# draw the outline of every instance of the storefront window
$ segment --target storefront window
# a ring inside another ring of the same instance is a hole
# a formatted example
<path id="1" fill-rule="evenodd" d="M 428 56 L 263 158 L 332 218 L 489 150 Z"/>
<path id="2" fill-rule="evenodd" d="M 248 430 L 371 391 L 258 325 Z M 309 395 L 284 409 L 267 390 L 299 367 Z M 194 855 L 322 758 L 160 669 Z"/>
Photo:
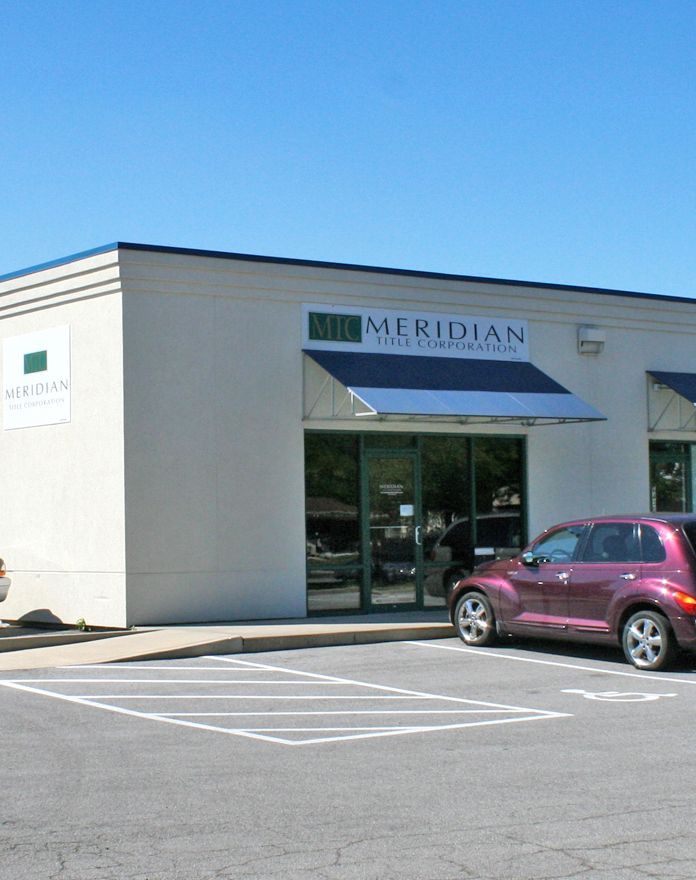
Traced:
<path id="1" fill-rule="evenodd" d="M 429 606 L 444 606 L 447 590 L 466 572 L 470 570 L 471 542 L 471 472 L 470 439 L 465 437 L 429 436 L 421 438 L 424 577 L 424 605 Z"/>
<path id="2" fill-rule="evenodd" d="M 407 435 L 395 433 L 374 433 L 364 435 L 364 447 L 370 449 L 374 448 L 381 449 L 406 449 L 415 447 L 417 438 L 412 435 Z"/>
<path id="3" fill-rule="evenodd" d="M 309 611 L 323 611 L 359 609 L 361 580 L 359 464 L 357 436 L 351 435 L 327 434 L 317 433 L 305 435 L 306 527 L 306 544 Z"/>
<path id="4" fill-rule="evenodd" d="M 694 479 L 696 475 L 694 464 L 696 457 L 696 444 L 679 442 L 653 441 L 650 445 L 650 474 L 651 510 L 663 512 L 692 512 L 694 508 Z"/>
<path id="5" fill-rule="evenodd" d="M 522 490 L 524 459 L 524 440 L 507 437 L 478 437 L 438 434 L 410 435 L 373 432 L 361 434 L 309 432 L 305 437 L 306 503 L 306 536 L 308 607 L 309 612 L 330 612 L 398 607 L 443 607 L 450 587 L 484 560 L 514 556 L 524 543 Z"/>
<path id="6" fill-rule="evenodd" d="M 494 556 L 498 558 L 510 557 L 516 554 L 524 544 L 521 489 L 523 466 L 522 441 L 512 438 L 476 438 L 474 442 L 475 455 L 474 460 L 476 479 L 476 545 L 478 558 Z"/>
<path id="7" fill-rule="evenodd" d="M 443 604 L 447 593 L 458 579 L 468 574 L 475 565 L 488 559 L 513 556 L 523 545 L 523 522 L 521 504 L 522 467 L 522 441 L 515 438 L 484 437 L 472 438 L 435 436 L 422 438 L 423 522 L 425 564 L 424 601 L 426 605 Z M 476 489 L 472 493 L 472 479 Z"/>

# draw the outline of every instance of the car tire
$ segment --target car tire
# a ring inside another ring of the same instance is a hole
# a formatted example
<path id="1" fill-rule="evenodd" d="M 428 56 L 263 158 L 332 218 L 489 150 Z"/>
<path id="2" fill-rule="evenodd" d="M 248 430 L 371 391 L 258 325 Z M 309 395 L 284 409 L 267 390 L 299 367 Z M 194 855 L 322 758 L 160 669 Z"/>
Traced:
<path id="1" fill-rule="evenodd" d="M 480 647 L 486 646 L 494 643 L 496 638 L 495 616 L 490 602 L 484 594 L 476 591 L 469 591 L 462 595 L 457 601 L 454 614 L 454 623 L 458 636 L 466 645 Z"/>
<path id="2" fill-rule="evenodd" d="M 624 625 L 622 633 L 622 644 L 625 656 L 629 663 L 641 670 L 654 671 L 665 669 L 673 663 L 676 655 L 676 644 L 668 620 L 660 613 L 648 610 L 642 610 L 630 616 Z"/>

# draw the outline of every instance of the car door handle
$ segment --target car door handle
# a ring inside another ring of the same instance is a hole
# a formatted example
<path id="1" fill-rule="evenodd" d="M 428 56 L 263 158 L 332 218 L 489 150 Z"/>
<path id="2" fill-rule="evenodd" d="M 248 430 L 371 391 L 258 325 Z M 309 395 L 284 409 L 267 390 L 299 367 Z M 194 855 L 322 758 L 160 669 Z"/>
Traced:
<path id="1" fill-rule="evenodd" d="M 565 572 L 559 572 L 556 574 L 556 578 L 560 580 L 567 580 L 570 576 L 570 572 L 563 571 Z"/>
<path id="2" fill-rule="evenodd" d="M 631 581 L 636 579 L 637 575 L 633 573 L 629 572 L 620 575 L 620 578 L 623 579 Z"/>

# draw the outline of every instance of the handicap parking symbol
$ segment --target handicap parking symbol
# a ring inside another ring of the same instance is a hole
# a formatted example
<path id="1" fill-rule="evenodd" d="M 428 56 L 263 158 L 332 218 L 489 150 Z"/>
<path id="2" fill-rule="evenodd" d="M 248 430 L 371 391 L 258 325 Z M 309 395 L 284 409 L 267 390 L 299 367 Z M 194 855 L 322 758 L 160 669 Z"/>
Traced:
<path id="1" fill-rule="evenodd" d="M 654 701 L 664 698 L 674 697 L 678 694 L 670 693 L 621 692 L 616 691 L 594 692 L 590 692 L 579 689 L 563 689 L 561 693 L 576 694 L 580 695 L 587 699 L 592 700 L 616 702 L 637 702 Z"/>

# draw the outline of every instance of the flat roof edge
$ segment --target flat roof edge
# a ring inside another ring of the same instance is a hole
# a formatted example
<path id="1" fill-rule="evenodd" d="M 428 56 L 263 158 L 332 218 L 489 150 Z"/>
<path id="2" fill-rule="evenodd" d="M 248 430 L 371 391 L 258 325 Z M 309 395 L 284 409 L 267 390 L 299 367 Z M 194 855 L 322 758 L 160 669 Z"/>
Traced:
<path id="1" fill-rule="evenodd" d="M 115 250 L 125 250 L 193 256 L 278 265 L 299 266 L 418 278 L 425 278 L 483 284 L 565 291 L 664 301 L 680 302 L 694 304 L 696 300 L 690 297 L 588 286 L 469 275 L 338 262 L 270 256 L 233 252 L 117 241 L 9 273 L 0 276 L 0 282 L 10 280 L 43 270 L 67 264 L 91 256 Z"/>
<path id="2" fill-rule="evenodd" d="M 7 281 L 41 271 L 67 264 L 92 256 L 116 250 L 121 246 L 116 242 L 83 251 L 18 270 L 6 274 L 0 275 L 0 282 Z"/>

